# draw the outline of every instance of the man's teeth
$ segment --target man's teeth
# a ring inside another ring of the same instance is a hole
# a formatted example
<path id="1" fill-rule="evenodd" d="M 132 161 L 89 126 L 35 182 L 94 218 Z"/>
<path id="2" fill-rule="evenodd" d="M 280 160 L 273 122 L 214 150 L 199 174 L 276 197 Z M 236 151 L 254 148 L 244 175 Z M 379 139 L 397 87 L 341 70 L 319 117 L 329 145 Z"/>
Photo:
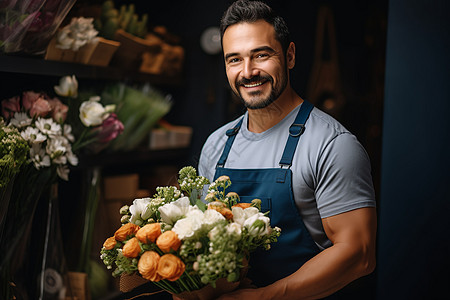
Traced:
<path id="1" fill-rule="evenodd" d="M 249 84 L 248 85 L 244 84 L 244 87 L 249 88 L 258 86 L 262 85 L 262 82 L 257 82 L 259 83 Z"/>

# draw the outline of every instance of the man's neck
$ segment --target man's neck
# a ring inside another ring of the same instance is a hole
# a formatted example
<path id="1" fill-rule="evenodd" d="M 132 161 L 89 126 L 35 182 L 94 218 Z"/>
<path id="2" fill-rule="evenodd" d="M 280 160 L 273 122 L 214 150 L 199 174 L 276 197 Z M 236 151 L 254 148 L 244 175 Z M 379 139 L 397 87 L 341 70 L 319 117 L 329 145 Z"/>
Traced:
<path id="1" fill-rule="evenodd" d="M 289 87 L 287 87 L 283 94 L 271 104 L 265 108 L 261 109 L 248 109 L 248 130 L 252 132 L 259 133 L 263 132 L 269 129 L 277 124 L 287 115 L 295 108 L 303 102 L 303 100 L 300 96 L 296 94 L 294 90 Z"/>

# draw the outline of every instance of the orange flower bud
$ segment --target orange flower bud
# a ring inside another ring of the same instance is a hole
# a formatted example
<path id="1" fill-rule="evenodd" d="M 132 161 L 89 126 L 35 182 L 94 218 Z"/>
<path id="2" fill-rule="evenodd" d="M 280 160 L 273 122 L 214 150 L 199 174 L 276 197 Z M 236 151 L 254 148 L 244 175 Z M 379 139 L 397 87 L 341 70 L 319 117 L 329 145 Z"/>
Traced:
<path id="1" fill-rule="evenodd" d="M 158 269 L 157 271 L 160 276 L 164 279 L 166 279 L 170 281 L 175 281 L 179 279 L 184 272 L 185 268 L 185 265 L 182 260 L 178 257 L 172 254 L 164 254 L 160 259 L 158 265 Z"/>
<path id="2" fill-rule="evenodd" d="M 172 250 L 177 251 L 181 245 L 181 241 L 176 233 L 172 231 L 166 231 L 159 236 L 156 241 L 156 245 L 164 252 L 169 252 L 171 248 Z"/>
<path id="3" fill-rule="evenodd" d="M 116 237 L 110 237 L 104 242 L 103 246 L 106 250 L 110 250 L 114 248 L 117 242 L 115 238 Z"/>
<path id="4" fill-rule="evenodd" d="M 126 257 L 133 258 L 138 256 L 141 251 L 141 248 L 138 240 L 135 236 L 127 241 L 123 247 L 122 252 L 122 254 Z"/>
<path id="5" fill-rule="evenodd" d="M 236 203 L 238 204 L 231 206 L 234 207 L 239 207 L 243 209 L 245 209 L 251 207 L 252 204 L 250 203 Z"/>
<path id="6" fill-rule="evenodd" d="M 160 257 L 158 253 L 154 251 L 145 251 L 141 256 L 138 263 L 138 270 L 142 277 L 148 280 L 156 282 L 160 280 L 161 278 L 159 274 L 157 272 L 158 264 L 160 260 Z"/>
<path id="7" fill-rule="evenodd" d="M 136 238 L 141 242 L 146 244 L 153 243 L 154 243 L 157 238 L 161 235 L 161 227 L 160 223 L 150 223 L 152 224 L 148 224 L 141 228 L 139 230 L 136 234 Z"/>
<path id="8" fill-rule="evenodd" d="M 115 232 L 114 236 L 117 241 L 121 241 L 122 242 L 126 240 L 128 236 L 136 234 L 140 227 L 139 226 L 132 223 L 127 223 L 123 225 Z"/>

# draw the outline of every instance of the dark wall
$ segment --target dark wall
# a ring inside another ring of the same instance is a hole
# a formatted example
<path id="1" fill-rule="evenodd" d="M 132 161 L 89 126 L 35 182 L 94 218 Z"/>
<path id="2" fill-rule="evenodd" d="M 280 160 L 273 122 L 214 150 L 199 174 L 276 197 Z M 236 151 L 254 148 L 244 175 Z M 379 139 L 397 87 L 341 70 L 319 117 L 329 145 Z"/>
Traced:
<path id="1" fill-rule="evenodd" d="M 450 107 L 450 54 L 450 20 L 449 16 L 450 4 L 447 0 L 390 0 L 388 26 L 384 121 L 380 210 L 378 268 L 378 299 L 441 299 L 448 298 L 448 289 L 450 262 L 449 256 L 450 200 L 450 156 L 450 125 L 448 114 Z"/>

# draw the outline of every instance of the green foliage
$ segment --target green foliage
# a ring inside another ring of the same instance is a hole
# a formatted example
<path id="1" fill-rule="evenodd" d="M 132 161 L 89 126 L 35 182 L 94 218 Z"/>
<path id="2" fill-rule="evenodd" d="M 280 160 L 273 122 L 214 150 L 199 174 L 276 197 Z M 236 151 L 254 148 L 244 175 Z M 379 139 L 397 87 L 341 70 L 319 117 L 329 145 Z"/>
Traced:
<path id="1" fill-rule="evenodd" d="M 19 172 L 22 166 L 27 164 L 27 157 L 29 150 L 28 144 L 22 137 L 16 128 L 12 127 L 6 127 L 2 119 L 0 119 L 0 167 L 1 171 L 0 176 L 0 189 L 6 187 L 13 176 Z"/>
<path id="2" fill-rule="evenodd" d="M 103 3 L 101 17 L 95 20 L 94 24 L 95 28 L 99 31 L 99 35 L 109 39 L 114 39 L 115 32 L 119 29 L 123 30 L 138 37 L 145 38 L 147 32 L 148 14 L 143 14 L 139 20 L 139 15 L 135 12 L 135 8 L 134 4 L 122 5 L 119 10 L 114 5 L 113 1 L 108 0 Z"/>
<path id="3" fill-rule="evenodd" d="M 170 110 L 172 103 L 170 97 L 163 96 L 161 92 L 146 86 L 140 89 L 130 87 L 121 83 L 106 88 L 102 95 L 102 99 L 108 104 L 115 104 L 117 108 L 116 111 L 118 117 L 122 122 L 124 126 L 124 131 L 112 142 L 111 149 L 116 150 L 124 150 L 126 151 L 134 149 L 149 135 L 151 129 L 156 123 L 160 119 Z"/>

